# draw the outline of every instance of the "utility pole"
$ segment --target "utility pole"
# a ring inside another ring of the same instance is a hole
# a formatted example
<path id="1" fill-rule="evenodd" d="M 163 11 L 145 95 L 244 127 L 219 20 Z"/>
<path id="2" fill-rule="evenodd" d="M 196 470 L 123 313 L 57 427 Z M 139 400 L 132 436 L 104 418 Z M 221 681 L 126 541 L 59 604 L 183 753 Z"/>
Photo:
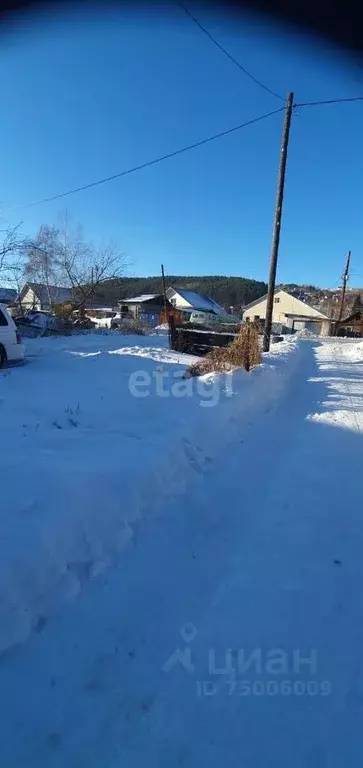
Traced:
<path id="1" fill-rule="evenodd" d="M 165 277 L 164 270 L 164 266 L 165 265 L 161 264 L 162 284 L 163 288 L 164 308 L 165 319 L 168 324 L 168 329 L 169 349 L 170 347 L 171 339 L 171 335 L 169 319 L 167 304 L 166 289 Z"/>
<path id="2" fill-rule="evenodd" d="M 166 321 L 168 320 L 167 307 L 166 287 L 165 279 L 164 268 L 163 264 L 161 264 L 162 283 L 163 291 L 164 305 L 164 309 Z"/>
<path id="3" fill-rule="evenodd" d="M 294 94 L 290 92 L 287 98 L 285 116 L 282 137 L 281 151 L 277 187 L 277 192 L 274 221 L 272 245 L 269 274 L 268 289 L 265 324 L 263 344 L 263 351 L 268 352 L 270 348 L 270 342 L 272 323 L 274 296 L 279 245 L 283 203 L 287 158 Z"/>
<path id="4" fill-rule="evenodd" d="M 344 272 L 342 276 L 342 291 L 340 304 L 338 316 L 336 326 L 336 334 L 339 329 L 338 327 L 340 322 L 341 322 L 344 310 L 346 290 L 347 283 L 349 278 L 349 271 L 351 255 L 350 249 L 347 254 L 346 263 Z"/>

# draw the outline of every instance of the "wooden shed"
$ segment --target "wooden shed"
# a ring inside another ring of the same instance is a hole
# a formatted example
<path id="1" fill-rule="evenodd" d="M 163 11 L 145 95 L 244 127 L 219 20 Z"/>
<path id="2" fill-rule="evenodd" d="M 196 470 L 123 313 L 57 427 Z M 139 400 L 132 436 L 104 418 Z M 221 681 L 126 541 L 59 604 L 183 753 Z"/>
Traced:
<path id="1" fill-rule="evenodd" d="M 335 335 L 340 336 L 356 338 L 363 338 L 363 308 L 354 311 L 347 317 L 338 323 L 336 321 L 335 328 Z"/>

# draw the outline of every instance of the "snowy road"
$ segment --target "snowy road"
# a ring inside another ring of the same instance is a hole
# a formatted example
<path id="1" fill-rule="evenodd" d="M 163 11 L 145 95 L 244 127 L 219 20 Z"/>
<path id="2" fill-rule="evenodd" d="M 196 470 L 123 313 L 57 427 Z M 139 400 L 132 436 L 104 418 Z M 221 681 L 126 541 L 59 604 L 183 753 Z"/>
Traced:
<path id="1" fill-rule="evenodd" d="M 215 461 L 202 461 L 183 494 L 171 496 L 169 513 L 147 519 L 119 561 L 87 584 L 77 599 L 69 603 L 23 645 L 5 652 L 0 661 L 0 683 L 4 706 L 0 730 L 0 764 L 10 768 L 117 768 L 238 767 L 259 768 L 361 768 L 363 751 L 363 602 L 360 595 L 363 576 L 363 527 L 361 493 L 363 434 L 363 355 L 349 342 L 302 342 L 286 388 L 266 398 L 266 407 L 236 427 L 232 446 Z"/>

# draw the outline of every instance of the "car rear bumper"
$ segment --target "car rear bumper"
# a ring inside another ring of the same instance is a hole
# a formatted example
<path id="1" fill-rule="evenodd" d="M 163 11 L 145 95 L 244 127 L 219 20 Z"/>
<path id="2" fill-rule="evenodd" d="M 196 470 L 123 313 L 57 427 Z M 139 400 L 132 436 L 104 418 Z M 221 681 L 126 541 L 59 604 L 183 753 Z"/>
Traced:
<path id="1" fill-rule="evenodd" d="M 7 345 L 6 349 L 8 361 L 10 362 L 23 361 L 25 356 L 25 347 L 23 344 L 19 344 L 15 344 Z"/>

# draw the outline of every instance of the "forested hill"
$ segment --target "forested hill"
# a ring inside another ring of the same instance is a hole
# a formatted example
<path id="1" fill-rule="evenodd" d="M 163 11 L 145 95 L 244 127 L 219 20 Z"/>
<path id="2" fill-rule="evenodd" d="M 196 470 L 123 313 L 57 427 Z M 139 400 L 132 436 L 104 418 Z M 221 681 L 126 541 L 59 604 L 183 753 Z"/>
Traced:
<path id="1" fill-rule="evenodd" d="M 233 306 L 236 310 L 267 293 L 267 285 L 263 282 L 237 277 L 215 276 L 205 276 L 195 277 L 168 275 L 166 279 L 166 286 L 169 287 L 189 289 L 209 296 L 226 308 Z M 99 292 L 97 298 L 113 305 L 120 299 L 132 297 L 142 294 L 162 293 L 162 283 L 161 276 L 155 277 L 126 277 L 105 282 L 102 286 L 102 293 Z"/>

